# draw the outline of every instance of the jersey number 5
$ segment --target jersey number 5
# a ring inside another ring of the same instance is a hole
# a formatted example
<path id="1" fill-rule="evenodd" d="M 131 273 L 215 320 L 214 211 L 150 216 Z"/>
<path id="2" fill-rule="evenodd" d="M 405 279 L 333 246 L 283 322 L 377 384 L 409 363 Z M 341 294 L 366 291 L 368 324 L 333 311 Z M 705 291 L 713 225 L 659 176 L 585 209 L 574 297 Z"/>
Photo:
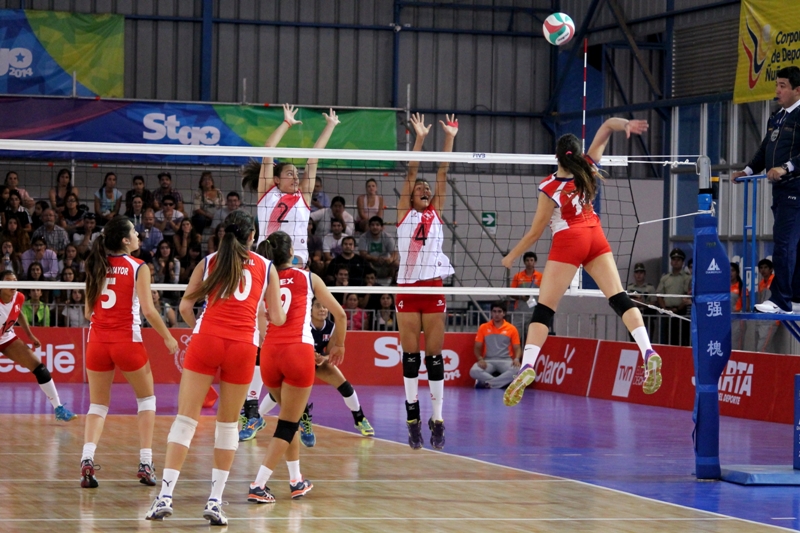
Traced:
<path id="1" fill-rule="evenodd" d="M 109 287 L 115 283 L 117 278 L 107 278 L 106 283 L 102 291 L 101 296 L 107 296 L 108 300 L 101 300 L 101 307 L 104 309 L 110 309 L 115 305 L 116 301 L 116 295 L 114 291 Z"/>

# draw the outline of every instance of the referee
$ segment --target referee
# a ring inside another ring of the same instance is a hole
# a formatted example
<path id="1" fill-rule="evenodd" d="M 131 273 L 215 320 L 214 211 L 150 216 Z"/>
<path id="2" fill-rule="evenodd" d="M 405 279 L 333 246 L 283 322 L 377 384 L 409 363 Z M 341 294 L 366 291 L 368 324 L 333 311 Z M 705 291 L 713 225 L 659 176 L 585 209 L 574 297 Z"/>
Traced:
<path id="1" fill-rule="evenodd" d="M 759 149 L 743 171 L 737 171 L 732 174 L 733 179 L 766 170 L 767 178 L 772 182 L 773 240 L 774 245 L 773 258 L 775 277 L 771 287 L 772 294 L 770 299 L 755 306 L 758 311 L 770 313 L 800 313 L 800 269 L 795 269 L 798 262 L 798 243 L 800 239 L 800 180 L 796 179 L 800 176 L 800 113 L 797 109 L 800 105 L 800 67 L 790 66 L 778 70 L 776 84 L 776 101 L 782 107 L 769 117 L 767 133 Z"/>

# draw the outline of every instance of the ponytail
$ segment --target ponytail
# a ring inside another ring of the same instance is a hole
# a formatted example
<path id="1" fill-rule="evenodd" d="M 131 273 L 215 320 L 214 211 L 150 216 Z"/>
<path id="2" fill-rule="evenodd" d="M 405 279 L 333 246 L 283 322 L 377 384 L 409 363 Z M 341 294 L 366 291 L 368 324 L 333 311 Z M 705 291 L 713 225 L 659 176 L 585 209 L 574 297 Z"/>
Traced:
<path id="1" fill-rule="evenodd" d="M 290 236 L 286 233 L 282 231 L 276 231 L 269 235 L 266 240 L 259 244 L 257 251 L 262 255 L 273 262 L 276 266 L 281 266 L 291 262 L 293 257 L 292 250 L 292 241 Z"/>
<path id="2" fill-rule="evenodd" d="M 597 184 L 598 174 L 596 171 L 586 160 L 583 155 L 579 139 L 574 134 L 566 134 L 558 139 L 556 150 L 556 156 L 559 163 L 563 169 L 573 175 L 576 189 L 576 193 L 581 199 L 581 203 L 586 204 L 592 202 L 596 196 L 598 183 Z"/>
<path id="3" fill-rule="evenodd" d="M 257 161 L 251 159 L 248 163 L 243 166 L 241 171 L 242 181 L 242 188 L 254 191 L 258 191 L 259 182 L 263 179 L 271 179 L 274 181 L 275 177 L 280 175 L 284 167 L 291 163 L 273 163 L 273 176 L 261 176 L 262 169 L 271 163 L 260 163 Z"/>
<path id="4" fill-rule="evenodd" d="M 214 291 L 212 303 L 220 298 L 226 298 L 232 295 L 238 288 L 243 277 L 244 263 L 250 258 L 248 246 L 249 235 L 254 231 L 254 220 L 250 215 L 242 211 L 234 211 L 227 216 L 224 222 L 225 228 L 225 234 L 221 241 L 215 259 L 214 266 L 207 277 L 196 290 L 183 297 L 195 301 L 206 297 Z"/>
<path id="5" fill-rule="evenodd" d="M 85 263 L 86 277 L 86 296 L 88 305 L 91 310 L 105 287 L 106 281 L 106 275 L 109 267 L 108 254 L 124 250 L 123 239 L 128 237 L 133 226 L 131 222 L 125 216 L 116 216 L 105 225 L 103 230 L 95 241 Z"/>

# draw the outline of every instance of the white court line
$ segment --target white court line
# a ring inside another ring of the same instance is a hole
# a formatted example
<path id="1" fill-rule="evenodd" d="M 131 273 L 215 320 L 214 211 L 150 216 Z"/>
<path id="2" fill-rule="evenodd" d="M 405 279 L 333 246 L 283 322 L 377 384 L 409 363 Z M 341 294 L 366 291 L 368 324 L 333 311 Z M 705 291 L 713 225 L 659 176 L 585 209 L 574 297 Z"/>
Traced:
<path id="1" fill-rule="evenodd" d="M 739 519 L 723 517 L 700 517 L 696 518 L 668 517 L 633 518 L 629 517 L 555 518 L 514 518 L 480 517 L 481 518 L 415 516 L 405 517 L 349 517 L 335 516 L 327 517 L 292 517 L 227 517 L 228 521 L 248 521 L 351 521 L 400 521 L 451 522 L 455 521 L 462 522 L 466 520 L 473 522 L 657 522 L 713 522 L 734 521 Z M 3 522 L 117 522 L 134 522 L 146 521 L 142 518 L 26 518 L 12 519 L 4 518 Z M 170 517 L 165 523 L 184 521 L 199 522 L 198 517 L 176 518 Z M 761 524 L 767 527 L 775 527 L 770 525 Z"/>
<path id="2" fill-rule="evenodd" d="M 321 479 L 315 477 L 313 481 L 317 483 L 393 483 L 449 483 L 454 482 L 477 483 L 565 483 L 573 481 L 568 479 L 494 479 L 490 480 L 482 479 L 377 479 L 362 478 L 358 479 Z M 42 479 L 0 479 L 0 483 L 42 483 Z M 112 479 L 102 478 L 98 481 L 109 482 L 139 483 L 135 477 L 127 477 L 120 479 Z M 76 483 L 80 479 L 71 478 L 69 479 L 48 479 L 46 483 Z M 185 479 L 181 476 L 180 483 L 209 483 L 209 479 Z M 232 479 L 228 478 L 227 483 L 251 483 L 253 478 L 241 479 Z M 268 483 L 277 482 L 289 482 L 289 478 L 270 478 Z"/>

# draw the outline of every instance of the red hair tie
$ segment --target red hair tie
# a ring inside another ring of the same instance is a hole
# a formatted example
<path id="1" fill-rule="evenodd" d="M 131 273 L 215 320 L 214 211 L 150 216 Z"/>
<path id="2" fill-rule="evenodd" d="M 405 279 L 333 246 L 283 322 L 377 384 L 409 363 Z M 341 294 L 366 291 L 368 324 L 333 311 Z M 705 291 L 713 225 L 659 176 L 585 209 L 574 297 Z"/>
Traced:
<path id="1" fill-rule="evenodd" d="M 572 151 L 568 151 L 564 154 L 567 155 L 572 155 L 573 152 Z"/>

